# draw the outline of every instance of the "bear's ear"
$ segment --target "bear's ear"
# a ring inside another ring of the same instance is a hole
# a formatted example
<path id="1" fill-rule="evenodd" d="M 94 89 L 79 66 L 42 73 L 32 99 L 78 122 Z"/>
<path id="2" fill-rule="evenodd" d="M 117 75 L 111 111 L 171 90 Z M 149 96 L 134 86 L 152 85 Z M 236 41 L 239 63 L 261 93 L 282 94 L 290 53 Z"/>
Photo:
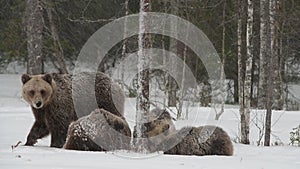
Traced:
<path id="1" fill-rule="evenodd" d="M 24 84 L 31 79 L 30 75 L 26 74 L 24 74 L 21 76 L 21 80 L 23 84 Z"/>
<path id="2" fill-rule="evenodd" d="M 50 74 L 46 74 L 41 78 L 50 84 L 52 84 L 52 76 Z"/>

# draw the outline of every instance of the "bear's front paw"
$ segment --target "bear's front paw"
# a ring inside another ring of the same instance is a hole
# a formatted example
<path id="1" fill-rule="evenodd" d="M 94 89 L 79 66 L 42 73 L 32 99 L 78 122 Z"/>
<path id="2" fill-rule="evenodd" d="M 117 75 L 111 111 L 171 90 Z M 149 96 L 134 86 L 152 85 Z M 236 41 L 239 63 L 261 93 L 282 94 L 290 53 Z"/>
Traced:
<path id="1" fill-rule="evenodd" d="M 27 140 L 25 144 L 25 146 L 32 146 L 38 141 L 34 140 Z"/>
<path id="2" fill-rule="evenodd" d="M 63 144 L 53 143 L 51 143 L 50 147 L 58 148 L 62 148 L 63 146 Z"/>

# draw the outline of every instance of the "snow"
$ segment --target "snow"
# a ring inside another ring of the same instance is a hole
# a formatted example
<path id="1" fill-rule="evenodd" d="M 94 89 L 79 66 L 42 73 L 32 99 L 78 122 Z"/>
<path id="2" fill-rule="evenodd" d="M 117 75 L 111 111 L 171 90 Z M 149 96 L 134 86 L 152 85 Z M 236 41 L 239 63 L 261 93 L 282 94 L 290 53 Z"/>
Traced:
<path id="1" fill-rule="evenodd" d="M 53 148 L 49 147 L 49 137 L 40 140 L 35 146 L 31 147 L 23 146 L 27 135 L 33 123 L 34 119 L 29 106 L 21 99 L 21 88 L 20 75 L 0 75 L 0 123 L 1 127 L 0 132 L 0 168 L 4 169 L 8 168 L 12 169 L 16 168 L 29 169 L 35 168 L 56 169 L 61 169 L 70 168 L 74 169 L 85 168 L 107 168 L 116 169 L 121 168 L 125 169 L 134 168 L 141 168 L 146 169 L 150 168 L 179 169 L 185 168 L 206 169 L 242 169 L 284 169 L 296 169 L 300 168 L 300 148 L 288 145 L 289 141 L 289 133 L 293 127 L 299 126 L 300 112 L 292 111 L 276 111 L 273 113 L 272 144 L 276 142 L 280 142 L 280 146 L 274 146 L 268 147 L 256 146 L 256 142 L 258 138 L 258 128 L 253 124 L 260 121 L 256 119 L 263 118 L 263 110 L 252 110 L 251 115 L 252 121 L 250 135 L 251 145 L 243 145 L 234 143 L 234 155 L 229 157 L 221 156 L 186 156 L 164 155 L 160 153 L 148 154 L 139 154 L 131 152 L 122 151 L 116 152 L 86 152 Z M 230 136 L 234 141 L 238 136 L 238 129 L 239 115 L 237 106 L 226 105 L 224 113 L 218 123 L 213 120 L 214 114 L 210 108 L 196 107 L 190 108 L 190 120 L 181 120 L 175 122 L 177 128 L 187 125 L 195 125 L 216 124 L 222 127 Z M 136 114 L 128 112 L 134 112 L 135 106 L 133 99 L 126 99 L 125 116 L 131 128 L 135 125 L 134 120 Z M 18 141 L 22 141 L 21 145 L 12 150 L 11 146 L 16 144 Z"/>

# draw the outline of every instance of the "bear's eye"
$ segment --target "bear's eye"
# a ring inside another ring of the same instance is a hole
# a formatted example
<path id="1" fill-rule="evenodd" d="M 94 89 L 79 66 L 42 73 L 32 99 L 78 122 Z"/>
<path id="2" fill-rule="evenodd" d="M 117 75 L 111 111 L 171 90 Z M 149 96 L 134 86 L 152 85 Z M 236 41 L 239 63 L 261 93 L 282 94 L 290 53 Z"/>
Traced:
<path id="1" fill-rule="evenodd" d="M 45 95 L 46 93 L 46 91 L 44 90 L 42 90 L 40 91 L 41 95 Z"/>
<path id="2" fill-rule="evenodd" d="M 31 90 L 28 92 L 30 96 L 34 96 L 35 92 L 34 90 Z"/>

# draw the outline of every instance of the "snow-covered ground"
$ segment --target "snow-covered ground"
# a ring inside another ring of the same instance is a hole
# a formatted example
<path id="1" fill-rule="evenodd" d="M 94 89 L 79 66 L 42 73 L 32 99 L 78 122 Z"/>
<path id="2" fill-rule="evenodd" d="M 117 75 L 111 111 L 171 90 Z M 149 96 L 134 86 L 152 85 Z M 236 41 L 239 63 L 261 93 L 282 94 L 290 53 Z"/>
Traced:
<path id="1" fill-rule="evenodd" d="M 259 130 L 257 126 L 262 126 L 263 114 L 261 110 L 252 110 L 251 120 L 252 119 L 250 135 L 251 145 L 234 144 L 234 155 L 230 157 L 218 156 L 179 156 L 158 154 L 144 155 L 128 152 L 89 152 L 73 151 L 49 147 L 49 138 L 45 138 L 39 141 L 37 145 L 33 147 L 22 146 L 26 140 L 26 137 L 33 123 L 33 116 L 29 107 L 25 102 L 21 100 L 21 88 L 20 75 L 0 75 L 0 169 L 9 168 L 47 168 L 59 169 L 68 168 L 76 169 L 83 168 L 121 168 L 125 169 L 130 168 L 154 168 L 175 169 L 179 168 L 214 169 L 236 169 L 246 168 L 253 169 L 296 169 L 300 168 L 300 147 L 289 146 L 289 133 L 293 128 L 300 124 L 300 112 L 282 111 L 277 111 L 273 113 L 272 139 L 272 143 L 281 145 L 268 147 L 256 146 L 259 135 Z M 239 120 L 238 107 L 227 105 L 224 113 L 218 123 L 214 119 L 214 114 L 210 108 L 203 108 L 191 107 L 189 110 L 189 120 L 181 120 L 175 122 L 177 128 L 187 125 L 192 125 L 196 126 L 208 124 L 216 124 L 225 129 L 234 141 L 239 137 Z M 127 98 L 125 114 L 131 128 L 134 124 L 134 100 Z M 19 141 L 23 141 L 21 145 L 14 149 L 10 148 Z"/>

